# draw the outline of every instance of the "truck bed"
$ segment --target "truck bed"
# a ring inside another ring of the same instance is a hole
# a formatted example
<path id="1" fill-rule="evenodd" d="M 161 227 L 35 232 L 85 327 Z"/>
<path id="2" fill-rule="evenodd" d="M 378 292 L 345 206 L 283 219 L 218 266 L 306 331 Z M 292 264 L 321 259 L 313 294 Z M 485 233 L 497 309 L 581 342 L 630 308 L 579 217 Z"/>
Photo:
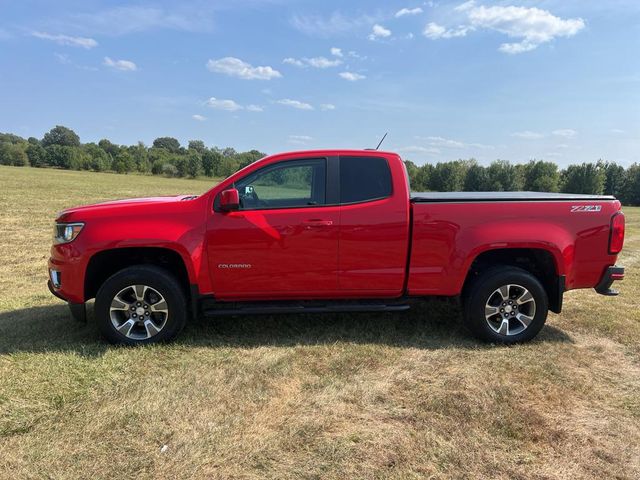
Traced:
<path id="1" fill-rule="evenodd" d="M 531 192 L 520 191 L 515 192 L 410 192 L 410 201 L 413 203 L 431 203 L 472 202 L 503 202 L 556 201 L 602 201 L 615 200 L 614 196 L 561 193 Z"/>

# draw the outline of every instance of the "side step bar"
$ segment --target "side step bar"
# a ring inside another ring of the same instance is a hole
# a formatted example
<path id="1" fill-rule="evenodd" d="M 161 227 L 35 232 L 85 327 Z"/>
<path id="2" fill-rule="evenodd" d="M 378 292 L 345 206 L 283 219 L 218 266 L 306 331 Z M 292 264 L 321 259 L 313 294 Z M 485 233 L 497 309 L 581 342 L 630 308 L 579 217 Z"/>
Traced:
<path id="1" fill-rule="evenodd" d="M 258 304 L 254 302 L 249 303 L 231 303 L 221 302 L 209 306 L 201 312 L 206 316 L 241 315 L 278 314 L 333 313 L 364 312 L 399 312 L 409 310 L 411 306 L 407 303 L 393 303 L 389 304 L 379 303 L 357 303 L 353 302 L 345 303 L 311 303 L 307 304 L 301 303 L 284 303 L 280 304 L 266 303 Z"/>

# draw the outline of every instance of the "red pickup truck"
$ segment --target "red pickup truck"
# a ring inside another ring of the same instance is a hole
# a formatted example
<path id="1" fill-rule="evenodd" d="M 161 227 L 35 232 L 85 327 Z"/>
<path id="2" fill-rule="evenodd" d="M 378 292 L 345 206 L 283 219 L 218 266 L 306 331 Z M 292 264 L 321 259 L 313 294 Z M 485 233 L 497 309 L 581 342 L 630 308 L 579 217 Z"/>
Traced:
<path id="1" fill-rule="evenodd" d="M 242 169 L 202 195 L 121 200 L 65 210 L 57 217 L 49 267 L 49 287 L 53 294 L 68 302 L 74 318 L 85 319 L 85 301 L 95 297 L 95 316 L 99 329 L 110 342 L 130 344 L 150 343 L 174 338 L 192 315 L 312 312 L 403 311 L 425 296 L 461 297 L 464 321 L 474 335 L 490 342 L 509 343 L 531 340 L 544 325 L 548 310 L 560 313 L 565 290 L 593 287 L 599 294 L 616 295 L 611 283 L 624 278 L 624 268 L 614 265 L 623 245 L 625 224 L 620 202 L 609 196 L 522 192 L 411 193 L 405 167 L 398 154 L 365 150 L 326 150 L 285 153 L 266 157 Z"/>

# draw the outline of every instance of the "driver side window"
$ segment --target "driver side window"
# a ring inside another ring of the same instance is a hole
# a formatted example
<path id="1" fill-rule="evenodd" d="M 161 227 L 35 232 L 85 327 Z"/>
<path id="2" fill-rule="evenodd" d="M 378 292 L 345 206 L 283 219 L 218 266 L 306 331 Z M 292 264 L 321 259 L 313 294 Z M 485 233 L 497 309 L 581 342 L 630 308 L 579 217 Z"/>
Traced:
<path id="1" fill-rule="evenodd" d="M 286 161 L 266 167 L 244 178 L 236 183 L 240 198 L 240 210 L 246 210 L 281 208 L 290 208 L 325 205 L 326 175 L 326 159 L 320 159 L 302 160 Z"/>

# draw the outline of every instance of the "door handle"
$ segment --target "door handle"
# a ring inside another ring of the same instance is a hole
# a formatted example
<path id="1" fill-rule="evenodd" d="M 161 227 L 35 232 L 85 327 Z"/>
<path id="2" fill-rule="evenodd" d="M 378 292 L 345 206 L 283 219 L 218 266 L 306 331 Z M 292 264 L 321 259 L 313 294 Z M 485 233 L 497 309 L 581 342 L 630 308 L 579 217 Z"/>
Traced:
<path id="1" fill-rule="evenodd" d="M 316 227 L 331 226 L 334 222 L 330 220 L 314 219 L 310 219 L 302 222 L 303 226 L 304 226 L 308 229 Z"/>

